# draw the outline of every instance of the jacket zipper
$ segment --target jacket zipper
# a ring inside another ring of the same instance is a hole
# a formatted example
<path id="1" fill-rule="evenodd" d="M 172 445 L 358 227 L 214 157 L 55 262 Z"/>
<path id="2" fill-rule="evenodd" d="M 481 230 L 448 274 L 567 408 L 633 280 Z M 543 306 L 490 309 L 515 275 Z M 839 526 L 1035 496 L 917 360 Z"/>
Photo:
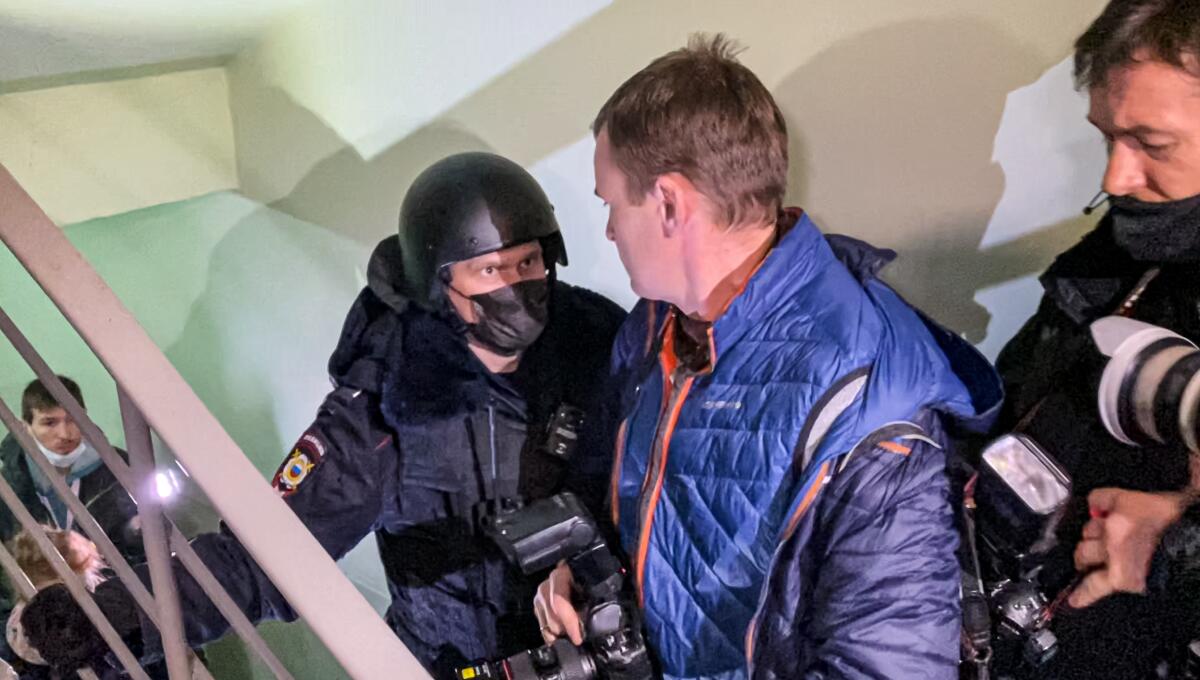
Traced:
<path id="1" fill-rule="evenodd" d="M 644 570 L 653 518 L 660 497 L 665 475 L 665 468 L 669 452 L 670 439 L 688 392 L 695 376 L 688 376 L 680 383 L 673 381 L 670 394 L 659 416 L 652 456 L 647 465 L 647 472 L 641 491 L 639 502 L 639 533 L 637 547 L 636 576 L 639 604 L 644 606 Z"/>
<path id="2" fill-rule="evenodd" d="M 488 412 L 489 434 L 489 443 L 491 456 L 492 490 L 494 496 L 496 492 L 495 487 L 498 477 L 498 469 L 496 449 L 495 432 L 494 403 L 489 403 Z"/>
<path id="3" fill-rule="evenodd" d="M 642 385 L 638 384 L 634 389 L 633 405 L 622 420 L 617 432 L 617 439 L 614 449 L 614 459 L 610 482 L 610 497 L 612 524 L 615 529 L 619 526 L 620 514 L 620 488 L 621 468 L 625 454 L 629 425 L 634 416 L 640 409 L 645 396 Z M 644 479 L 642 489 L 646 485 Z M 641 492 L 639 490 L 639 503 Z"/>

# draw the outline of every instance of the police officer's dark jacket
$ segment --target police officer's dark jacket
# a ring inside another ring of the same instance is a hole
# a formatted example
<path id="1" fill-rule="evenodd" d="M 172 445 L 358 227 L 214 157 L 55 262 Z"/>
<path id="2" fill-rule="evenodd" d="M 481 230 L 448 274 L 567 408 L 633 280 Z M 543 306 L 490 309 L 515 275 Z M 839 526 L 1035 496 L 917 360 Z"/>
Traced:
<path id="1" fill-rule="evenodd" d="M 578 465 L 589 458 L 578 451 L 566 468 L 541 450 L 545 426 L 563 403 L 591 413 L 596 408 L 609 359 L 611 345 L 625 312 L 600 295 L 559 282 L 553 285 L 549 325 L 539 339 L 525 354 L 516 373 L 502 376 L 488 373 L 469 350 L 455 324 L 412 303 L 388 284 L 396 278 L 376 275 L 354 304 L 329 367 L 337 386 L 325 409 L 355 423 L 349 427 L 333 420 L 322 430 L 324 411 L 309 434 L 325 444 L 324 474 L 316 467 L 316 478 L 300 483 L 289 501 L 332 553 L 349 549 L 362 533 L 362 518 L 371 517 L 393 597 L 387 620 L 413 652 L 440 675 L 463 661 L 512 653 L 541 641 L 530 607 L 537 580 L 521 577 L 473 526 L 489 500 L 545 497 L 567 485 L 586 500 L 598 517 L 609 470 L 605 463 L 586 470 Z M 326 497 L 371 499 L 372 507 L 355 509 L 340 519 Z M 332 460 L 334 448 L 364 453 L 372 462 Z M 336 485 L 325 483 L 336 464 L 339 479 Z M 609 443 L 595 442 L 608 461 Z M 286 478 L 277 477 L 276 485 L 288 494 Z"/>
<path id="2" fill-rule="evenodd" d="M 491 375 L 469 350 L 456 323 L 411 302 L 394 287 L 394 237 L 384 242 L 372 258 L 369 282 L 351 308 L 329 366 L 335 387 L 274 477 L 273 484 L 312 533 L 336 560 L 372 532 L 376 535 L 392 598 L 386 619 L 406 645 L 439 678 L 468 661 L 511 654 L 541 642 L 531 604 L 540 575 L 523 579 L 473 526 L 485 501 L 518 496 L 543 497 L 566 487 L 580 495 L 598 518 L 610 468 L 606 451 L 577 451 L 569 465 L 561 466 L 537 450 L 545 424 L 562 403 L 590 413 L 598 407 L 614 336 L 626 313 L 596 293 L 554 281 L 548 325 L 512 375 Z M 252 620 L 295 619 L 294 611 L 227 529 L 193 540 L 195 550 Z M 197 646 L 222 636 L 229 625 L 186 570 L 176 569 L 188 643 Z M 154 629 L 143 619 L 141 628 L 148 655 L 153 654 Z M 612 447 L 583 433 L 580 446 Z M 112 580 L 98 589 L 121 588 Z"/>

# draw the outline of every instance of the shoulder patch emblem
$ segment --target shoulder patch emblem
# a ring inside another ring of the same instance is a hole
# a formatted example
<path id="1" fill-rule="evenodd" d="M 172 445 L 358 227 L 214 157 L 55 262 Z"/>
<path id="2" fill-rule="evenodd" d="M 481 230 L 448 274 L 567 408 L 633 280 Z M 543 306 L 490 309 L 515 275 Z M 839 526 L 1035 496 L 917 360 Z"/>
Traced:
<path id="1" fill-rule="evenodd" d="M 277 471 L 271 484 L 281 496 L 287 497 L 296 492 L 300 485 L 319 464 L 325 452 L 324 444 L 317 436 L 311 433 L 305 433 L 296 444 L 292 451 Z"/>

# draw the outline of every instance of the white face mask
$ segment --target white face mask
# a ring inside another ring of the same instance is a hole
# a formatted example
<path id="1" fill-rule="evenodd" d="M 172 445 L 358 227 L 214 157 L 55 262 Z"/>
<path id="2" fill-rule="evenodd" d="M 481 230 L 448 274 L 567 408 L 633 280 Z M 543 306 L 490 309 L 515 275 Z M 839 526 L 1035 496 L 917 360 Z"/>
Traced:
<path id="1" fill-rule="evenodd" d="M 59 468 L 71 468 L 73 464 L 81 458 L 88 449 L 88 445 L 86 441 L 82 441 L 74 450 L 67 454 L 61 454 L 53 451 L 47 448 L 39 441 L 37 441 L 38 447 L 52 465 Z"/>

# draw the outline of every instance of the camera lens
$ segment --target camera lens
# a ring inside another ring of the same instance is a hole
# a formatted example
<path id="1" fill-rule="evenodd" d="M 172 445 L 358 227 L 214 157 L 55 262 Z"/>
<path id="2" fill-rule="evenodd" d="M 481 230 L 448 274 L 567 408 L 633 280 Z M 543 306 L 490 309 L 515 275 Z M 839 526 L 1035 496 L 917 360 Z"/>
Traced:
<path id="1" fill-rule="evenodd" d="M 506 660 L 508 675 L 512 680 L 591 680 L 598 677 L 595 663 L 590 654 L 566 640 L 560 638 L 551 645 L 519 653 Z"/>
<path id="2" fill-rule="evenodd" d="M 1112 357 L 1102 375 L 1098 397 L 1103 424 L 1115 438 L 1130 445 L 1179 444 L 1193 451 L 1200 451 L 1200 351 L 1188 340 L 1166 329 L 1119 317 L 1109 317 L 1093 323 L 1093 334 L 1101 351 Z"/>

